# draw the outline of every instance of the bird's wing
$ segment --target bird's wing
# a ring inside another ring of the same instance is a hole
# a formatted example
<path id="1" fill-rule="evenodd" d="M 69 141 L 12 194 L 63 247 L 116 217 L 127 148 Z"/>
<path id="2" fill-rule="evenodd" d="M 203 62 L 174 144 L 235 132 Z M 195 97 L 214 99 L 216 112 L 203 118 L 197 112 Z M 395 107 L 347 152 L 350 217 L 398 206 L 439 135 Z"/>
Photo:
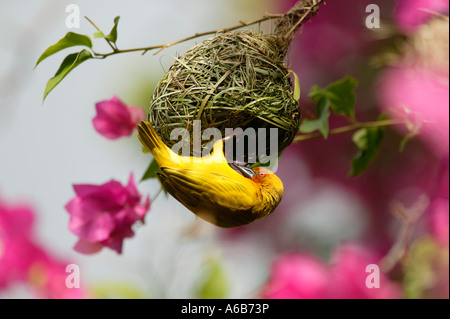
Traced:
<path id="1" fill-rule="evenodd" d="M 169 193 L 176 199 L 180 202 L 190 207 L 195 205 L 196 203 L 191 196 L 190 197 L 188 193 L 182 191 L 175 185 L 173 183 L 167 176 L 163 174 L 158 172 L 159 173 L 156 173 L 161 183 L 165 190 Z"/>
<path id="2" fill-rule="evenodd" d="M 239 210 L 249 210 L 254 206 L 256 199 L 253 188 L 249 189 L 240 182 L 226 176 L 212 172 L 207 172 L 195 170 L 181 169 L 169 167 L 161 167 L 162 174 L 159 177 L 165 189 L 179 201 L 190 208 L 195 208 L 210 202 L 214 203 L 232 211 Z"/>

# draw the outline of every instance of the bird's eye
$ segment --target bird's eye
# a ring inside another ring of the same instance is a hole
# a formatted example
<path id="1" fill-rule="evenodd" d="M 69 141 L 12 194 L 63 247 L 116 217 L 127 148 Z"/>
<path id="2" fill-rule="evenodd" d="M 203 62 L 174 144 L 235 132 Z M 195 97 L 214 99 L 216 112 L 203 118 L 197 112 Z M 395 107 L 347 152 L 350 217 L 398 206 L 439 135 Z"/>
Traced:
<path id="1" fill-rule="evenodd" d="M 259 177 L 264 177 L 267 175 L 264 173 L 260 172 L 259 175 Z"/>

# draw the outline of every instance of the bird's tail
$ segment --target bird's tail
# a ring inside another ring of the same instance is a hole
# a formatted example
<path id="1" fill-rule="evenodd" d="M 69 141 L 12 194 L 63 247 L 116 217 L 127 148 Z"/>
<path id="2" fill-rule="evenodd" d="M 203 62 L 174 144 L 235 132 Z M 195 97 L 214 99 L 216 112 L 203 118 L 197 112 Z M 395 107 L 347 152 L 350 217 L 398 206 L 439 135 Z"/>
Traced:
<path id="1" fill-rule="evenodd" d="M 138 131 L 138 137 L 141 142 L 153 155 L 160 165 L 160 160 L 166 159 L 169 154 L 169 149 L 164 143 L 158 135 L 150 123 L 146 121 L 141 121 L 141 123 L 137 125 Z"/>

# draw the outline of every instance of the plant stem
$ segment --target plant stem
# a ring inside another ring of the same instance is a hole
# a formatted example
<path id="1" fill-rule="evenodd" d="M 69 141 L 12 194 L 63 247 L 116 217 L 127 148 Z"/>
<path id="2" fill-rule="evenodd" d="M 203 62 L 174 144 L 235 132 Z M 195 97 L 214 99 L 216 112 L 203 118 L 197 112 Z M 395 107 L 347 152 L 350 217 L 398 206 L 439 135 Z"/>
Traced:
<path id="1" fill-rule="evenodd" d="M 105 58 L 111 55 L 122 53 L 135 52 L 139 51 L 143 51 L 142 55 L 149 51 L 159 49 L 159 50 L 154 53 L 155 55 L 165 49 L 174 45 L 194 39 L 200 37 L 213 34 L 229 32 L 243 27 L 261 23 L 268 20 L 275 19 L 279 19 L 284 17 L 290 13 L 291 11 L 284 14 L 271 14 L 267 13 L 261 18 L 248 22 L 239 21 L 240 24 L 227 28 L 216 30 L 199 33 L 193 35 L 182 39 L 164 44 L 145 47 L 128 49 L 121 50 L 114 46 L 106 39 L 113 51 L 108 53 L 100 53 L 93 51 L 94 55 L 98 58 Z M 310 7 L 305 7 L 302 9 L 306 10 L 306 14 L 289 30 L 287 36 L 292 36 L 292 34 L 303 22 L 311 11 L 320 4 L 324 0 L 313 0 Z M 85 17 L 97 30 L 101 32 L 101 31 L 90 19 L 85 16 Z M 298 2 L 304 4 L 301 0 Z"/>
<path id="2" fill-rule="evenodd" d="M 352 131 L 363 128 L 368 128 L 388 126 L 403 124 L 406 122 L 398 120 L 389 119 L 387 120 L 378 121 L 364 122 L 358 122 L 354 124 L 349 125 L 333 129 L 329 131 L 329 135 L 334 135 L 347 132 Z M 301 134 L 296 136 L 292 142 L 297 143 L 304 141 L 320 137 L 323 135 L 319 132 L 309 134 Z"/>
<path id="3" fill-rule="evenodd" d="M 393 202 L 391 205 L 391 212 L 402 224 L 401 229 L 396 241 L 389 251 L 381 261 L 380 266 L 383 272 L 390 272 L 406 254 L 414 228 L 417 222 L 429 206 L 430 200 L 426 195 L 421 195 L 414 204 L 410 208 L 406 208 L 401 202 Z"/>
<path id="4" fill-rule="evenodd" d="M 86 16 L 83 17 L 90 22 L 96 29 L 98 31 L 102 33 L 103 33 L 96 25 L 95 23 Z M 115 48 L 105 37 L 105 40 L 109 45 L 112 49 L 114 51 L 112 52 L 113 54 L 119 51 L 117 48 Z M 95 55 L 103 56 L 104 55 L 100 54 L 94 52 Z"/>
<path id="5" fill-rule="evenodd" d="M 127 49 L 121 50 L 113 48 L 110 43 L 109 43 L 113 50 L 113 52 L 107 53 L 100 53 L 94 52 L 95 55 L 99 57 L 104 58 L 111 55 L 122 53 L 142 51 L 144 55 L 148 51 L 159 49 L 155 54 L 156 55 L 161 51 L 171 46 L 194 39 L 202 36 L 232 31 L 243 27 L 260 23 L 269 20 L 273 19 L 277 19 L 283 16 L 283 14 L 265 14 L 262 18 L 248 22 L 244 22 L 240 21 L 240 24 L 235 26 L 223 29 L 216 30 L 199 33 L 197 33 L 191 36 L 175 41 L 160 45 L 151 46 L 139 48 Z M 86 17 L 96 29 L 100 31 L 95 25 L 95 24 Z"/>

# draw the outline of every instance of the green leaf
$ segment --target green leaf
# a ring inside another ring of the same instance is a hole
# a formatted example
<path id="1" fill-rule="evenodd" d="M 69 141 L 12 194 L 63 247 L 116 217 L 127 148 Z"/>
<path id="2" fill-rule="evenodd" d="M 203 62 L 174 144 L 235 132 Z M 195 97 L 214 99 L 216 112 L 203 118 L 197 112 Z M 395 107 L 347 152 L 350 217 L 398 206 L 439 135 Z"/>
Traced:
<path id="1" fill-rule="evenodd" d="M 327 99 L 334 113 L 344 115 L 350 118 L 355 119 L 355 111 L 354 106 L 356 99 L 356 95 L 354 91 L 358 85 L 358 81 L 354 78 L 350 76 L 344 78 L 334 82 L 329 85 L 323 89 L 315 85 L 311 90 L 309 95 L 316 103 L 323 98 Z"/>
<path id="2" fill-rule="evenodd" d="M 301 92 L 300 86 L 299 79 L 295 72 L 294 72 L 291 70 L 289 70 L 288 74 L 291 73 L 293 74 L 295 80 L 294 83 L 294 91 L 293 98 L 297 101 L 299 101 Z"/>
<path id="3" fill-rule="evenodd" d="M 329 103 L 327 99 L 323 98 L 317 102 L 316 108 L 318 116 L 318 119 L 310 120 L 312 119 L 304 119 L 299 127 L 299 131 L 303 133 L 310 133 L 317 130 L 323 135 L 325 139 L 328 137 L 329 131 L 329 118 L 330 114 L 329 107 Z"/>
<path id="4" fill-rule="evenodd" d="M 309 95 L 309 96 L 313 101 L 317 103 L 320 99 L 325 98 L 327 98 L 325 90 L 316 85 L 314 85 L 311 89 Z"/>
<path id="5" fill-rule="evenodd" d="M 355 132 L 352 139 L 359 151 L 357 155 L 352 159 L 352 168 L 348 176 L 354 177 L 362 173 L 367 167 L 373 159 L 377 153 L 383 137 L 383 128 L 379 127 L 373 128 L 363 128 Z"/>
<path id="6" fill-rule="evenodd" d="M 92 54 L 87 50 L 83 49 L 82 51 L 68 55 L 63 61 L 60 67 L 53 78 L 48 81 L 45 89 L 44 94 L 43 101 L 47 96 L 56 86 L 56 85 L 60 83 L 64 77 L 68 75 L 72 70 L 83 62 L 91 58 L 92 58 Z"/>
<path id="7" fill-rule="evenodd" d="M 102 31 L 98 31 L 94 33 L 93 36 L 95 38 L 105 38 L 105 36 L 103 32 Z"/>
<path id="8" fill-rule="evenodd" d="M 115 43 L 117 40 L 117 29 L 118 23 L 120 19 L 120 16 L 116 16 L 114 20 L 114 25 L 112 29 L 111 30 L 110 34 L 106 35 L 105 38 L 107 40 L 113 43 Z"/>
<path id="9" fill-rule="evenodd" d="M 146 171 L 142 177 L 140 181 L 143 181 L 149 179 L 158 177 L 156 173 L 159 171 L 159 167 L 155 159 L 156 158 L 153 158 L 148 167 Z"/>
<path id="10" fill-rule="evenodd" d="M 342 114 L 353 119 L 355 118 L 354 103 L 355 105 L 356 97 L 354 90 L 358 86 L 358 81 L 350 76 L 348 76 L 332 83 L 325 88 L 321 88 L 318 86 L 313 86 L 309 94 L 309 96 L 316 104 L 317 119 L 304 119 L 301 124 L 299 130 L 302 133 L 310 133 L 318 130 L 326 140 L 329 134 L 329 125 L 330 107 L 335 114 Z"/>
<path id="11" fill-rule="evenodd" d="M 226 298 L 229 290 L 229 286 L 228 284 L 227 277 L 221 264 L 219 258 L 209 258 L 206 263 L 206 271 L 198 293 L 198 298 L 205 299 L 222 299 Z"/>
<path id="12" fill-rule="evenodd" d="M 92 48 L 92 42 L 90 37 L 72 32 L 68 32 L 66 35 L 55 44 L 46 49 L 42 55 L 39 58 L 34 68 L 41 62 L 48 57 L 64 49 L 75 46 L 84 46 Z"/>

